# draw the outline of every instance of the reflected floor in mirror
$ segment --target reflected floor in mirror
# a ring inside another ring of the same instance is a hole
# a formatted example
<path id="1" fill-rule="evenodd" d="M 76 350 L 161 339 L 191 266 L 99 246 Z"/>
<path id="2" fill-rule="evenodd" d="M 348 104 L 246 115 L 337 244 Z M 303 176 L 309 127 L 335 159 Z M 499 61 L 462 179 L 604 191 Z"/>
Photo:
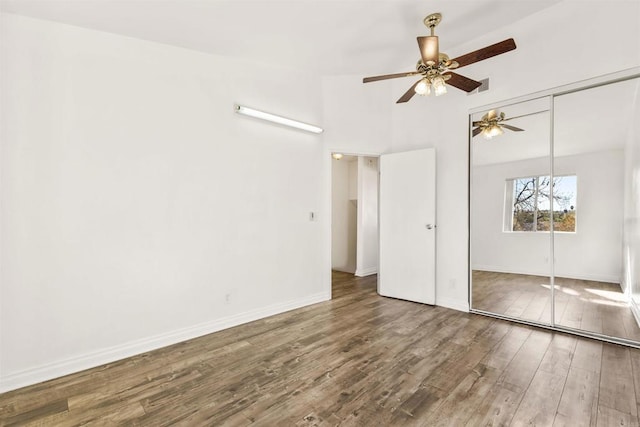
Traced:
<path id="1" fill-rule="evenodd" d="M 640 342 L 640 330 L 618 284 L 562 278 L 556 277 L 555 321 L 558 325 Z M 549 277 L 473 270 L 473 308 L 479 310 L 545 323 L 550 323 L 550 294 Z"/>

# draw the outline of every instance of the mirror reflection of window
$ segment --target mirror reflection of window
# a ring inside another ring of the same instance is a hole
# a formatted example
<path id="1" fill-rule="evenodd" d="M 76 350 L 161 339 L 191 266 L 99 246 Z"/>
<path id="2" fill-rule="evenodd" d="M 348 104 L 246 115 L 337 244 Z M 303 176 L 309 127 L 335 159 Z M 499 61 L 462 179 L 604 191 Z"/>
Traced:
<path id="1" fill-rule="evenodd" d="M 576 175 L 559 176 L 553 177 L 553 193 L 551 189 L 551 176 L 545 175 L 510 179 L 506 180 L 505 191 L 506 210 L 510 212 L 504 227 L 504 231 L 513 232 L 525 232 L 550 231 L 551 213 L 551 198 L 553 198 L 553 210 L 554 232 L 576 232 L 577 192 L 577 179 Z"/>

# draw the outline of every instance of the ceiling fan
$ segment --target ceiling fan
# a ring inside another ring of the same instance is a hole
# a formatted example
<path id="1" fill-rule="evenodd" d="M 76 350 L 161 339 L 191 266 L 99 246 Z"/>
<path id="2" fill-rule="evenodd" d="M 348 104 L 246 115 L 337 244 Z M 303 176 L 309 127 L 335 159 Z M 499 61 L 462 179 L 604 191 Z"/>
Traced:
<path id="1" fill-rule="evenodd" d="M 439 43 L 438 38 L 435 34 L 435 27 L 442 21 L 442 16 L 439 12 L 427 16 L 423 22 L 430 30 L 430 36 L 417 37 L 421 55 L 421 59 L 417 60 L 416 71 L 368 77 L 363 79 L 363 83 L 416 75 L 422 75 L 421 79 L 416 82 L 396 103 L 403 103 L 408 101 L 417 93 L 421 95 L 429 95 L 433 89 L 436 96 L 446 93 L 446 83 L 467 92 L 471 92 L 482 84 L 481 83 L 450 71 L 452 70 L 502 54 L 515 49 L 516 45 L 512 38 L 503 41 L 455 58 L 451 59 L 444 53 L 439 52 Z"/>
<path id="2" fill-rule="evenodd" d="M 486 139 L 491 139 L 492 137 L 502 135 L 504 132 L 503 128 L 513 131 L 518 132 L 524 131 L 525 130 L 502 122 L 514 119 L 524 116 L 519 116 L 508 118 L 507 119 L 504 112 L 497 113 L 499 112 L 496 110 L 491 110 L 480 119 L 482 120 L 472 122 L 472 125 L 476 127 L 472 131 L 472 136 L 474 137 L 481 133 Z"/>

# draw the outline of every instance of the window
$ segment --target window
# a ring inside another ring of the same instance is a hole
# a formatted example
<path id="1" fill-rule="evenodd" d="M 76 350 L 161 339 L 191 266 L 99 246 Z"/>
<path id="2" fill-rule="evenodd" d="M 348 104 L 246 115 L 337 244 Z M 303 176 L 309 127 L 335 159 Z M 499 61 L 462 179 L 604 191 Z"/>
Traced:
<path id="1" fill-rule="evenodd" d="M 551 186 L 551 179 L 549 175 L 509 179 L 506 183 L 505 231 L 520 231 L 527 232 L 550 231 L 550 198 L 553 197 L 553 211 L 554 231 L 561 232 L 576 232 L 576 211 L 577 179 L 576 175 L 555 176 Z"/>

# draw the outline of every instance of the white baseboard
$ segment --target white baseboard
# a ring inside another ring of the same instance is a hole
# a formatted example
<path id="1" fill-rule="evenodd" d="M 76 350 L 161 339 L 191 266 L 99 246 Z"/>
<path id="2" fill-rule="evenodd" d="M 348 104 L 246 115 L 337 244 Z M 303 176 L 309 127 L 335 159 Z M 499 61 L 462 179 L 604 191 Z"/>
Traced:
<path id="1" fill-rule="evenodd" d="M 548 277 L 550 273 L 546 272 L 542 273 L 538 272 L 530 271 L 517 270 L 509 268 L 506 268 L 502 266 L 480 265 L 474 265 L 471 270 L 478 271 L 495 272 L 502 273 L 517 274 L 539 276 L 544 276 Z"/>
<path id="2" fill-rule="evenodd" d="M 436 296 L 436 305 L 464 312 L 469 312 L 469 305 L 468 301 L 450 298 L 440 298 Z"/>
<path id="3" fill-rule="evenodd" d="M 363 269 L 356 269 L 355 276 L 362 277 L 377 274 L 378 271 L 376 266 L 371 268 Z"/>
<path id="4" fill-rule="evenodd" d="M 355 269 L 331 267 L 331 270 L 345 273 L 354 274 L 355 276 Z"/>
<path id="5" fill-rule="evenodd" d="M 560 272 L 556 272 L 555 276 L 561 278 L 602 282 L 620 284 L 620 277 L 616 275 L 579 274 Z M 550 276 L 548 272 L 530 271 L 520 271 L 498 266 L 477 265 L 472 267 L 473 270 L 504 273 L 528 275 L 546 277 Z"/>
<path id="6" fill-rule="evenodd" d="M 613 275 L 589 275 L 569 273 L 565 274 L 561 272 L 560 273 L 556 273 L 556 277 L 560 278 L 564 278 L 590 281 L 601 282 L 607 283 L 620 284 L 620 277 Z"/>
<path id="7" fill-rule="evenodd" d="M 160 348 L 260 319 L 313 304 L 329 300 L 331 297 L 330 293 L 323 292 L 302 298 L 261 308 L 169 332 L 107 348 L 70 358 L 43 365 L 4 376 L 0 376 L 0 393 L 5 392 L 92 368 Z"/>

